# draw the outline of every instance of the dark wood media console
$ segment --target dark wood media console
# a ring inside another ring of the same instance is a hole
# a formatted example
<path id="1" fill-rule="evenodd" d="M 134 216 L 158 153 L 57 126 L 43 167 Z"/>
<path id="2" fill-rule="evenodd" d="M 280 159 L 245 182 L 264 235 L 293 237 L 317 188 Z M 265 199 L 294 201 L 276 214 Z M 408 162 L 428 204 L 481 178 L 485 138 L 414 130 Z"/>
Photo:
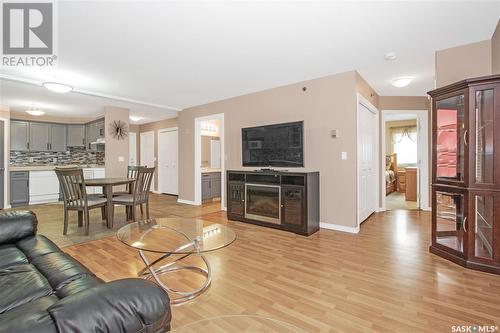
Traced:
<path id="1" fill-rule="evenodd" d="M 235 220 L 289 231 L 303 235 L 310 235 L 319 230 L 319 172 L 300 173 L 296 172 L 283 172 L 267 170 L 265 171 L 227 171 L 227 216 L 229 220 Z"/>

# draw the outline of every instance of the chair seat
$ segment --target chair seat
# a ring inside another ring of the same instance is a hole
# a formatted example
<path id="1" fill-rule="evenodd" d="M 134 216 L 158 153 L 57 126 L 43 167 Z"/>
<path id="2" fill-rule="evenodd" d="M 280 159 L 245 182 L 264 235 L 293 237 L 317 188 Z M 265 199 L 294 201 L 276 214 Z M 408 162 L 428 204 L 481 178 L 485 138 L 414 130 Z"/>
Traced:
<path id="1" fill-rule="evenodd" d="M 113 198 L 113 203 L 120 204 L 126 204 L 130 205 L 133 204 L 133 200 L 134 198 L 133 194 L 125 194 L 114 197 Z"/>
<path id="2" fill-rule="evenodd" d="M 88 198 L 88 207 L 101 206 L 107 204 L 107 200 L 106 198 L 92 197 L 90 198 Z"/>
<path id="3" fill-rule="evenodd" d="M 127 195 L 131 194 L 127 191 L 116 191 L 118 192 L 113 192 L 113 197 L 124 195 Z"/>

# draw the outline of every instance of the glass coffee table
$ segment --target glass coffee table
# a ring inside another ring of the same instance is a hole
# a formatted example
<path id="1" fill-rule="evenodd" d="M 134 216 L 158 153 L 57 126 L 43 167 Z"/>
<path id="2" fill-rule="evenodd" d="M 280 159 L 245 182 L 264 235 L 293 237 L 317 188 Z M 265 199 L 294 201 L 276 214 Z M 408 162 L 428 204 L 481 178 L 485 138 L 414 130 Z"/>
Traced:
<path id="1" fill-rule="evenodd" d="M 210 265 L 203 253 L 223 248 L 231 244 L 236 238 L 235 233 L 229 228 L 220 224 L 211 224 L 203 220 L 194 218 L 157 218 L 131 223 L 120 228 L 117 233 L 118 239 L 125 244 L 138 250 L 145 267 L 138 272 L 138 276 L 147 279 L 153 280 L 170 294 L 171 304 L 182 304 L 198 296 L 208 288 L 211 282 L 211 270 Z M 160 279 L 160 275 L 178 272 L 187 270 L 204 276 L 204 281 L 200 287 L 189 290 L 180 290 L 169 286 Z M 203 265 L 185 264 L 186 258 L 197 255 L 203 261 Z M 151 256 L 156 254 L 156 259 L 149 259 L 146 253 Z"/>

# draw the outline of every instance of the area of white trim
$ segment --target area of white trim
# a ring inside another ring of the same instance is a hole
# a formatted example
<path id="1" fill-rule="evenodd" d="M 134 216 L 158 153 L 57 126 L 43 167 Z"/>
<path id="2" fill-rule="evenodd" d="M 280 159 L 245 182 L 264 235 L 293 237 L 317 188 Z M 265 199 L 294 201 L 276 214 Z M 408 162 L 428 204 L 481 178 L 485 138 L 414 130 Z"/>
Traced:
<path id="1" fill-rule="evenodd" d="M 78 87 L 73 87 L 72 93 L 77 93 L 85 95 L 98 97 L 110 99 L 125 102 L 141 105 L 153 107 L 163 109 L 167 109 L 173 111 L 181 111 L 182 109 L 180 108 L 166 105 L 158 104 L 140 100 L 132 99 L 120 96 L 106 94 L 77 88 Z M 24 83 L 39 86 L 43 85 L 43 81 L 34 80 L 12 75 L 0 74 L 0 79 Z"/>
<path id="2" fill-rule="evenodd" d="M 195 194 L 194 201 L 196 205 L 202 205 L 201 184 L 201 122 L 209 120 L 219 119 L 221 122 L 221 128 L 219 129 L 221 145 L 221 210 L 224 210 L 225 198 L 226 194 L 225 179 L 225 134 L 224 113 L 220 113 L 218 114 L 213 114 L 208 116 L 198 117 L 194 119 L 194 127 L 195 125 L 194 135 L 195 147 L 194 152 L 195 156 L 194 161 L 194 192 Z"/>
<path id="3" fill-rule="evenodd" d="M 4 190 L 3 188 L 4 196 L 4 206 L 3 204 L 4 209 L 11 208 L 10 203 L 8 199 L 8 189 L 10 182 L 10 172 L 9 168 L 10 154 L 10 149 L 9 145 L 10 137 L 10 118 L 0 117 L 0 121 L 4 121 L 4 178 Z"/>
<path id="4" fill-rule="evenodd" d="M 334 224 L 328 223 L 320 222 L 320 228 L 326 229 L 333 230 L 350 233 L 355 233 L 355 234 L 359 233 L 360 229 L 359 225 L 355 227 L 351 227 Z"/>
<path id="5" fill-rule="evenodd" d="M 369 110 L 375 114 L 376 118 L 376 126 L 375 128 L 376 132 L 375 134 L 376 138 L 380 138 L 379 121 L 380 113 L 378 109 L 373 105 L 365 98 L 361 94 L 357 93 L 356 96 L 356 148 L 356 211 L 356 215 L 357 229 L 359 233 L 359 226 L 364 221 L 360 221 L 359 210 L 359 179 L 360 175 L 359 160 L 358 148 L 359 136 L 359 105 L 363 105 Z M 385 207 L 380 207 L 380 193 L 381 191 L 380 186 L 381 186 L 380 182 L 376 182 L 377 193 L 376 196 L 376 207 L 385 210 Z M 380 148 L 377 141 L 375 145 L 375 156 L 379 156 L 380 152 Z M 375 163 L 375 173 L 377 176 L 380 172 L 380 167 L 379 163 Z M 379 211 L 376 208 L 375 211 Z"/>
<path id="6" fill-rule="evenodd" d="M 385 170 L 386 140 L 386 116 L 393 114 L 412 114 L 416 115 L 417 123 L 421 137 L 418 143 L 418 149 L 419 159 L 417 177 L 418 186 L 417 191 L 418 200 L 417 201 L 418 206 L 421 210 L 430 211 L 429 184 L 430 175 L 429 164 L 429 135 L 428 118 L 429 114 L 428 110 L 381 110 L 382 119 L 381 120 L 381 147 L 380 151 L 381 161 L 380 170 Z M 379 184 L 385 184 L 385 172 L 379 172 Z M 386 210 L 386 196 L 383 194 L 381 209 Z M 427 189 L 422 192 L 421 188 Z"/>
<path id="7" fill-rule="evenodd" d="M 178 199 L 177 202 L 182 204 L 195 205 L 200 205 L 195 202 L 195 201 L 180 199 Z"/>
<path id="8" fill-rule="evenodd" d="M 179 132 L 179 127 L 168 127 L 170 128 L 166 128 L 157 130 L 157 131 L 158 152 L 156 157 L 157 171 L 157 190 L 159 190 L 160 180 L 160 176 L 158 159 L 160 146 L 160 133 L 165 132 L 171 131 L 175 131 Z M 177 172 L 177 187 L 179 187 L 179 172 Z M 164 193 L 166 194 L 175 195 L 179 195 L 178 191 L 179 192 L 177 189 L 177 193 Z M 177 156 L 177 168 L 178 170 L 179 160 L 179 156 Z M 179 138 L 179 133 L 177 134 Z M 162 193 L 164 192 L 160 192 L 158 193 Z"/>

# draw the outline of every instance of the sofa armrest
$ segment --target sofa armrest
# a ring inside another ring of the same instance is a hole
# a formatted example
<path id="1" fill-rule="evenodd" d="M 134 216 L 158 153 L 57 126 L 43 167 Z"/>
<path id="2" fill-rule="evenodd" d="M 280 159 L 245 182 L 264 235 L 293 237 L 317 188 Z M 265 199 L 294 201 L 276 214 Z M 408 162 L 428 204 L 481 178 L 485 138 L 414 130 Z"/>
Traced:
<path id="1" fill-rule="evenodd" d="M 152 282 L 136 278 L 119 280 L 103 284 L 61 299 L 47 310 L 52 317 L 59 332 L 120 332 L 124 333 L 141 332 L 164 332 L 169 330 L 171 317 L 169 298 L 165 291 Z"/>
<path id="2" fill-rule="evenodd" d="M 37 226 L 38 222 L 35 214 L 30 211 L 25 210 L 19 211 L 0 212 L 0 244 L 13 243 L 17 242 L 23 238 L 35 235 L 37 231 Z"/>

